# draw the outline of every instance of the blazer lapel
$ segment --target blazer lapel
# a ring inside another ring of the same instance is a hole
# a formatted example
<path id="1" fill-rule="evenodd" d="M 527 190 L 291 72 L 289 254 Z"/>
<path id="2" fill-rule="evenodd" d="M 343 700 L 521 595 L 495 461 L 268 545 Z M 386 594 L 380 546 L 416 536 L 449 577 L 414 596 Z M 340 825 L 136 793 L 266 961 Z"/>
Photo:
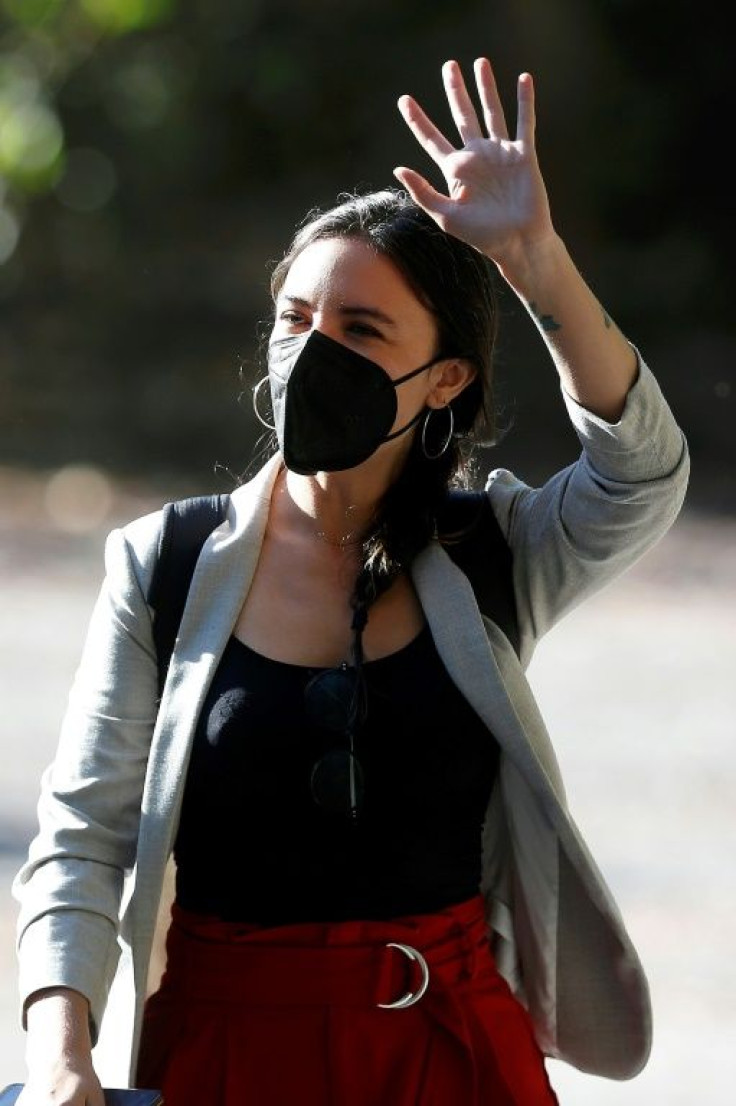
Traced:
<path id="1" fill-rule="evenodd" d="M 495 625 L 481 616 L 469 580 L 437 542 L 433 542 L 415 560 L 412 575 L 439 654 L 454 682 L 523 775 L 527 778 L 550 813 L 556 816 L 554 797 L 565 806 L 564 790 L 555 755 L 540 713 L 526 678 L 509 642 Z"/>
<path id="2" fill-rule="evenodd" d="M 253 579 L 267 522 L 270 498 L 281 461 L 277 454 L 259 472 L 254 479 L 232 493 L 227 519 L 206 539 L 196 566 L 164 689 L 154 743 L 164 742 L 163 756 L 151 758 L 159 773 L 155 794 L 157 807 L 163 811 L 175 809 L 176 813 L 170 832 L 175 832 L 181 793 L 180 783 L 186 767 L 193 730 L 206 693 Z"/>
<path id="3" fill-rule="evenodd" d="M 153 737 L 143 798 L 141 826 L 134 878 L 129 883 L 123 926 L 133 951 L 133 969 L 137 999 L 131 1056 L 136 1053 L 147 981 L 154 981 L 161 965 L 155 951 L 155 936 L 158 927 L 161 942 L 168 926 L 173 884 L 166 879 L 167 864 L 177 829 L 191 742 L 200 709 L 253 578 L 265 532 L 271 494 L 282 461 L 275 455 L 250 482 L 232 493 L 227 519 L 205 541 L 194 572 L 183 617 L 171 660 Z"/>

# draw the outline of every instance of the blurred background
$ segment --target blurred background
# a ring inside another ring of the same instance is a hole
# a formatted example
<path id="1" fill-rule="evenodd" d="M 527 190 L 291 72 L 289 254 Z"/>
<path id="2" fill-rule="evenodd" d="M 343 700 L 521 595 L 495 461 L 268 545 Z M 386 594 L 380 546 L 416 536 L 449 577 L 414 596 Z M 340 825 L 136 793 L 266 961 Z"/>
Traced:
<path id="1" fill-rule="evenodd" d="M 630 1085 L 607 1084 L 552 1065 L 563 1103 L 724 1103 L 736 1069 L 726 1044 L 736 1030 L 730 946 L 735 920 L 733 785 L 736 781 L 733 600 L 736 592 L 735 294 L 732 174 L 726 170 L 733 118 L 733 54 L 724 9 L 655 0 L 309 0 L 0 0 L 0 692 L 4 706 L 0 723 L 0 1084 L 23 1078 L 22 1039 L 16 1020 L 10 879 L 33 833 L 38 774 L 53 752 L 59 719 L 102 569 L 102 547 L 109 528 L 179 495 L 226 489 L 257 464 L 261 429 L 251 411 L 250 388 L 263 372 L 258 340 L 269 314 L 268 273 L 309 208 L 331 204 L 341 191 L 393 185 L 392 166 L 407 163 L 442 183 L 394 108 L 398 95 L 410 91 L 451 135 L 439 68 L 451 56 L 469 68 L 480 52 L 491 57 L 513 129 L 516 75 L 529 68 L 537 81 L 539 151 L 557 225 L 600 300 L 651 363 L 689 439 L 694 467 L 687 505 L 672 531 L 623 581 L 573 615 L 542 646 L 530 670 L 568 776 L 572 805 L 619 897 L 654 983 L 658 1033 L 651 1066 Z M 575 457 L 576 449 L 541 342 L 520 306 L 504 292 L 497 364 L 499 409 L 507 434 L 479 458 L 479 474 L 503 464 L 535 483 Z"/>

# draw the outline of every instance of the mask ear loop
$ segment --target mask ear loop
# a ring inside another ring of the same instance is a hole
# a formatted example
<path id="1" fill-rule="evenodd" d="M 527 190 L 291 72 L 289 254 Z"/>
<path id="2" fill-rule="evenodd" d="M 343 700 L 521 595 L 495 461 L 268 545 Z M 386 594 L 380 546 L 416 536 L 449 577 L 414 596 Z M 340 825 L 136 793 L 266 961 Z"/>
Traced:
<path id="1" fill-rule="evenodd" d="M 254 412 L 258 421 L 268 429 L 272 431 L 276 429 L 275 425 L 267 422 L 261 415 L 257 406 L 257 401 L 260 390 L 264 383 L 268 382 L 269 378 L 267 374 L 257 383 L 253 391 L 252 403 Z"/>

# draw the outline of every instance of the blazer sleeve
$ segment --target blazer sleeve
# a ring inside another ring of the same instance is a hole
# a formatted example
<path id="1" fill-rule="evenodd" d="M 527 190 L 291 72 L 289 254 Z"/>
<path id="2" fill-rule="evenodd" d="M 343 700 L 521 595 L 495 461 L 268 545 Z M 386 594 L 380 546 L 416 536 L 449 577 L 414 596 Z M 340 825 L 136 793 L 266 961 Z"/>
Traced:
<path id="1" fill-rule="evenodd" d="M 578 460 L 538 488 L 529 487 L 504 468 L 492 471 L 485 488 L 512 551 L 514 588 L 521 641 L 521 663 L 528 664 L 537 640 L 575 606 L 630 567 L 665 534 L 680 512 L 689 479 L 689 455 L 686 441 L 649 367 L 639 358 L 639 370 L 619 422 L 612 424 L 588 411 L 563 391 L 563 398 L 583 449 Z"/>
<path id="2" fill-rule="evenodd" d="M 150 614 L 145 598 L 157 547 L 160 513 L 155 513 L 110 534 L 105 546 L 105 577 L 91 617 L 81 658 L 71 689 L 54 760 L 43 776 L 38 810 L 39 826 L 25 862 L 13 882 L 13 893 L 19 902 L 18 933 L 19 982 L 24 1024 L 27 997 L 42 987 L 65 986 L 81 992 L 90 1002 L 93 1040 L 97 1033 L 118 959 L 117 933 L 125 876 L 134 864 L 147 760 L 157 709 L 157 673 Z"/>

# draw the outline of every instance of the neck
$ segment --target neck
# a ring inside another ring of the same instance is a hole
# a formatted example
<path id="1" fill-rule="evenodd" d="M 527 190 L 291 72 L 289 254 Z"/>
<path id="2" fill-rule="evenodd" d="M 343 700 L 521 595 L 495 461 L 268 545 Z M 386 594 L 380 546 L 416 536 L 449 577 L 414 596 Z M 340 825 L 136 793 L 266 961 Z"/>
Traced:
<path id="1" fill-rule="evenodd" d="M 384 495 L 398 471 L 396 464 L 388 464 L 389 459 L 376 456 L 364 464 L 353 469 L 334 473 L 321 472 L 311 476 L 304 476 L 285 470 L 282 474 L 281 490 L 300 517 L 300 524 L 325 541 L 336 546 L 358 544 L 374 516 Z"/>
<path id="2" fill-rule="evenodd" d="M 363 485 L 356 486 L 355 481 L 340 479 L 341 474 L 319 474 L 309 477 L 301 476 L 287 471 L 283 483 L 283 493 L 294 507 L 300 523 L 318 537 L 333 545 L 349 545 L 358 544 L 376 511 L 380 498 Z"/>

